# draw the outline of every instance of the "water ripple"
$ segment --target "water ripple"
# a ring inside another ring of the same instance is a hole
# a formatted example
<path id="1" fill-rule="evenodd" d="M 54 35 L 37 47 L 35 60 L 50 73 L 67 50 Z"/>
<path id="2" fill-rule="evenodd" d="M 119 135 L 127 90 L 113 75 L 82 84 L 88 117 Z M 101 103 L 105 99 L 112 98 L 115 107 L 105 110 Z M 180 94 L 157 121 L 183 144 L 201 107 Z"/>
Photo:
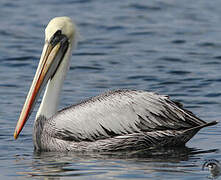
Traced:
<path id="1" fill-rule="evenodd" d="M 153 6 L 148 6 L 143 4 L 133 3 L 129 5 L 129 8 L 133 8 L 140 11 L 140 10 L 143 11 L 159 11 L 163 9 L 161 7 Z"/>
<path id="2" fill-rule="evenodd" d="M 169 62 L 175 62 L 186 63 L 187 61 L 180 58 L 172 57 L 162 57 L 158 59 L 161 60 Z"/>
<path id="3" fill-rule="evenodd" d="M 21 57 L 10 57 L 2 59 L 0 60 L 3 61 L 25 61 L 36 60 L 37 58 L 33 56 L 23 56 Z"/>
<path id="4" fill-rule="evenodd" d="M 187 42 L 184 40 L 180 40 L 179 39 L 171 41 L 171 43 L 176 44 L 183 44 Z"/>
<path id="5" fill-rule="evenodd" d="M 74 66 L 72 67 L 71 65 L 70 70 L 99 70 L 100 71 L 105 69 L 95 66 L 97 67 L 93 66 Z"/>

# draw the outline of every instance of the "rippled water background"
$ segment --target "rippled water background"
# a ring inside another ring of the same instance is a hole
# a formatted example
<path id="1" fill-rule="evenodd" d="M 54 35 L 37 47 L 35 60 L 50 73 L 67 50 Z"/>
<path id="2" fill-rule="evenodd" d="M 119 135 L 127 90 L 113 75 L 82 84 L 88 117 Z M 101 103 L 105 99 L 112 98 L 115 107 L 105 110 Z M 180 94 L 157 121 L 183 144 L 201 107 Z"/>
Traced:
<path id="1" fill-rule="evenodd" d="M 178 100 L 201 118 L 209 121 L 221 119 L 221 17 L 220 9 L 221 1 L 217 0 L 210 1 L 204 0 L 195 1 L 187 0 L 180 1 L 168 0 L 111 1 L 105 0 L 96 1 L 88 0 L 66 0 L 62 1 L 56 0 L 51 1 L 37 0 L 30 1 L 26 0 L 0 0 L 0 126 L 0 179 L 42 179 L 46 178 L 51 179 L 149 179 L 208 179 L 209 172 L 201 169 L 205 159 L 216 159 L 221 161 L 221 139 L 220 124 L 203 129 L 187 144 L 186 148 L 163 150 L 150 155 L 146 152 L 132 153 L 100 154 L 72 154 L 50 153 L 34 154 L 32 140 L 32 126 L 37 107 L 17 141 L 13 141 L 13 132 L 27 92 L 31 83 L 41 52 L 44 41 L 44 29 L 51 18 L 66 15 L 74 19 L 79 29 L 81 36 L 79 45 L 73 54 L 71 66 L 64 85 L 60 107 L 69 105 L 91 96 L 97 95 L 111 89 L 127 88 L 147 90 L 169 95 L 174 99 Z"/>

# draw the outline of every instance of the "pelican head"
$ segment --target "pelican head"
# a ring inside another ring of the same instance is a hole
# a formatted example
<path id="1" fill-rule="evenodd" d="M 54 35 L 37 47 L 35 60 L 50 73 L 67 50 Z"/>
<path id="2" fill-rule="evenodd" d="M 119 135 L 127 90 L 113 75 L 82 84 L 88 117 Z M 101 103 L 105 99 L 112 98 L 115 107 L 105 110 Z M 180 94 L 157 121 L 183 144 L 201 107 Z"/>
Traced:
<path id="1" fill-rule="evenodd" d="M 49 42 L 55 38 L 54 36 L 58 35 L 59 33 L 63 35 L 68 39 L 69 43 L 71 42 L 72 43 L 76 38 L 75 39 L 76 32 L 76 28 L 72 21 L 69 17 L 58 17 L 54 18 L 50 21 L 45 30 L 45 41 L 48 42 Z"/>
<path id="2" fill-rule="evenodd" d="M 14 138 L 16 139 L 21 131 L 30 115 L 35 104 L 42 90 L 48 82 L 52 81 L 55 75 L 63 77 L 63 74 L 66 74 L 68 64 L 70 59 L 71 51 L 76 44 L 77 43 L 76 38 L 76 30 L 75 26 L 72 21 L 69 17 L 56 17 L 50 21 L 45 30 L 45 43 L 40 60 L 36 73 L 28 94 L 25 102 L 15 129 Z M 63 82 L 63 79 L 56 78 Z M 56 92 L 56 87 L 54 87 Z"/>

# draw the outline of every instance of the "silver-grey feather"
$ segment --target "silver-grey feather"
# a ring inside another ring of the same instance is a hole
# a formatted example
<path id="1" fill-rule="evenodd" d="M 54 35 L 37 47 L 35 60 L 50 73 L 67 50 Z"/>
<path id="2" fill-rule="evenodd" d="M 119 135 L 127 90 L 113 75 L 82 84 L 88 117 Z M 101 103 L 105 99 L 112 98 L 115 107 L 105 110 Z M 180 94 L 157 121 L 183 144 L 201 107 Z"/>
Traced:
<path id="1" fill-rule="evenodd" d="M 172 146 L 183 145 L 190 139 L 203 127 L 215 124 L 217 122 L 208 123 L 198 118 L 189 111 L 182 108 L 181 104 L 171 101 L 168 96 L 160 95 L 151 92 L 132 90 L 115 90 L 95 97 L 57 112 L 55 115 L 48 119 L 43 116 L 39 116 L 35 123 L 33 136 L 35 149 L 43 151 L 105 151 L 128 150 L 150 148 L 161 146 Z"/>

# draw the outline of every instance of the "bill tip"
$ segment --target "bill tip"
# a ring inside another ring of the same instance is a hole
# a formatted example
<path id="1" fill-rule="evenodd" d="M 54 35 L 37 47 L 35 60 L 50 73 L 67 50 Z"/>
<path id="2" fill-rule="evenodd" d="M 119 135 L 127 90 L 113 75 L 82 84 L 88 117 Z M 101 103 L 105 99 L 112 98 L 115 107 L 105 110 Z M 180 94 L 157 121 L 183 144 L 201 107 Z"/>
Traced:
<path id="1" fill-rule="evenodd" d="M 17 135 L 17 131 L 15 131 L 14 134 L 14 139 L 16 140 L 18 136 Z"/>

